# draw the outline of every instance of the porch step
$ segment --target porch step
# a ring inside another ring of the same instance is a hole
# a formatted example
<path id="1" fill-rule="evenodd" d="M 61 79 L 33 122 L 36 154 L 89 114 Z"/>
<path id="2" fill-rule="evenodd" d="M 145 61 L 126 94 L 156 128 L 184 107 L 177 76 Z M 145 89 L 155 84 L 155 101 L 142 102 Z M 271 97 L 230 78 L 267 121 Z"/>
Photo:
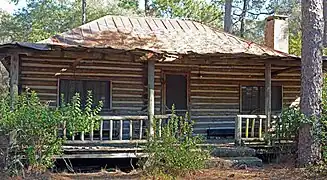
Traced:
<path id="1" fill-rule="evenodd" d="M 211 156 L 214 157 L 254 157 L 256 154 L 256 150 L 251 148 L 245 147 L 214 147 L 211 152 Z"/>
<path id="2" fill-rule="evenodd" d="M 222 158 L 216 157 L 212 157 L 211 159 L 207 161 L 206 167 L 209 168 L 239 168 L 243 169 L 250 168 L 258 168 L 263 166 L 263 164 L 262 160 L 256 157 L 226 157 Z"/>

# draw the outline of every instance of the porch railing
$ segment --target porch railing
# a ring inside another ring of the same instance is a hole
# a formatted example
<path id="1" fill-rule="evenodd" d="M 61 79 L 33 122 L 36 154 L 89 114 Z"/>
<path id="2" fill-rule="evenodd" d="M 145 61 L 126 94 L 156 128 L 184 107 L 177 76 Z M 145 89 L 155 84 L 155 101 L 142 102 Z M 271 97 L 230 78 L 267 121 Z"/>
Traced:
<path id="1" fill-rule="evenodd" d="M 267 117 L 266 115 L 237 115 L 236 119 L 235 120 L 235 144 L 237 145 L 241 145 L 243 140 L 244 141 L 253 141 L 255 140 L 262 141 L 264 140 L 263 135 L 263 131 Z"/>
<path id="2" fill-rule="evenodd" d="M 66 131 L 65 124 L 62 129 L 62 133 L 63 137 L 67 139 L 67 144 L 90 143 L 122 143 L 145 142 L 146 137 L 145 132 L 146 132 L 148 116 L 102 116 L 102 119 L 99 124 L 99 128 L 91 128 L 91 130 L 88 134 L 81 132 L 73 134 L 75 135 L 70 135 Z M 168 119 L 170 115 L 155 115 L 155 118 L 161 120 L 158 122 L 162 122 L 162 120 Z"/>

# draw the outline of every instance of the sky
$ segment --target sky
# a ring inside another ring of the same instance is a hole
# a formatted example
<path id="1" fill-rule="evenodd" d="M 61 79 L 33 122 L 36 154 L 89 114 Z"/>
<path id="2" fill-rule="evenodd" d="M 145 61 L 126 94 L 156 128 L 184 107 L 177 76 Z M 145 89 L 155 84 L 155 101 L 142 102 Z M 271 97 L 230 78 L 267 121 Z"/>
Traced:
<path id="1" fill-rule="evenodd" d="M 25 6 L 26 6 L 26 1 L 24 0 L 19 0 L 19 2 L 16 6 L 14 3 L 10 2 L 10 0 L 0 0 L 0 9 L 1 9 L 11 14 L 12 14 L 16 11 L 14 10 L 17 10 Z"/>
<path id="2" fill-rule="evenodd" d="M 25 5 L 26 7 L 26 0 L 19 0 L 19 2 L 16 6 L 15 4 L 10 2 L 10 0 L 0 0 L 0 9 L 1 9 L 11 14 L 12 14 L 17 10 L 24 7 Z M 144 0 L 139 0 L 140 8 L 140 9 L 144 9 Z"/>

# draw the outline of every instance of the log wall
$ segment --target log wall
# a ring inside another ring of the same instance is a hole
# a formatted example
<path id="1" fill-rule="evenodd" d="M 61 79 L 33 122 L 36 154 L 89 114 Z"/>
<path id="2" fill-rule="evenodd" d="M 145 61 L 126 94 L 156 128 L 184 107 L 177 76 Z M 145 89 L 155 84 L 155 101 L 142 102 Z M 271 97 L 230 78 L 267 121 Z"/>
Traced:
<path id="1" fill-rule="evenodd" d="M 39 55 L 25 56 L 20 56 L 20 84 L 23 89 L 27 87 L 34 90 L 39 94 L 42 101 L 50 101 L 56 106 L 58 90 L 58 78 L 71 78 L 94 79 L 110 80 L 112 83 L 112 110 L 107 114 L 114 115 L 146 115 L 147 95 L 147 70 L 146 63 L 138 62 L 134 61 L 129 55 L 123 54 L 117 55 L 113 54 L 105 58 L 91 59 L 79 59 L 77 64 L 75 58 L 66 58 L 50 55 L 44 53 Z M 181 63 L 155 63 L 155 108 L 156 114 L 160 114 L 161 110 L 163 76 L 164 72 L 180 72 L 189 74 L 189 106 L 191 117 L 196 123 L 194 129 L 196 133 L 205 135 L 207 128 L 228 128 L 233 129 L 235 125 L 234 122 L 236 115 L 240 113 L 240 85 L 260 85 L 264 86 L 264 64 L 228 65 L 225 63 L 212 65 L 204 64 L 200 65 L 201 59 L 196 59 L 197 64 Z M 272 78 L 272 82 L 273 86 L 277 84 L 283 86 L 283 104 L 288 105 L 292 102 L 299 96 L 300 86 L 300 70 L 284 73 L 282 73 Z M 280 66 L 272 65 L 272 72 L 287 68 L 286 66 Z M 73 70 L 74 62 L 77 67 Z"/>
<path id="2" fill-rule="evenodd" d="M 62 78 L 77 79 L 95 79 L 111 81 L 112 85 L 111 92 L 112 90 L 112 109 L 107 113 L 113 115 L 130 114 L 138 115 L 143 114 L 147 111 L 142 112 L 142 108 L 144 108 L 144 87 L 143 80 L 145 75 L 143 71 L 144 67 L 143 63 L 132 62 L 128 55 L 110 56 L 110 59 L 86 59 L 80 60 L 75 69 L 72 66 L 76 59 L 72 58 L 50 57 L 45 56 L 21 56 L 21 60 L 20 64 L 21 68 L 20 75 L 20 84 L 23 89 L 28 88 L 36 91 L 39 95 L 42 101 L 50 101 L 53 106 L 57 105 L 58 83 L 58 79 Z"/>

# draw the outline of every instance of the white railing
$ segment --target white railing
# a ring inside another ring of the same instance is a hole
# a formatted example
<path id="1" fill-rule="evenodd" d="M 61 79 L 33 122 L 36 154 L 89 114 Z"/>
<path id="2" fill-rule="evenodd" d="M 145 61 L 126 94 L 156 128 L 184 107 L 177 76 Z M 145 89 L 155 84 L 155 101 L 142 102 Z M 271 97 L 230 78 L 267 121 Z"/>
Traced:
<path id="1" fill-rule="evenodd" d="M 257 140 L 261 141 L 264 140 L 263 135 L 263 130 L 265 126 L 267 116 L 265 115 L 237 115 L 236 119 L 235 120 L 235 144 L 237 145 L 241 145 L 243 140 L 244 141 L 250 141 Z"/>
<path id="2" fill-rule="evenodd" d="M 145 132 L 146 126 L 145 124 L 148 119 L 148 116 L 102 116 L 102 120 L 100 121 L 98 130 L 92 130 L 95 128 L 91 128 L 91 132 L 86 134 L 82 132 L 69 136 L 66 131 L 65 124 L 62 130 L 63 137 L 67 139 L 67 144 L 90 143 L 126 143 L 141 142 L 145 141 Z M 155 115 L 155 118 L 162 122 L 162 120 L 169 118 L 169 115 Z"/>

